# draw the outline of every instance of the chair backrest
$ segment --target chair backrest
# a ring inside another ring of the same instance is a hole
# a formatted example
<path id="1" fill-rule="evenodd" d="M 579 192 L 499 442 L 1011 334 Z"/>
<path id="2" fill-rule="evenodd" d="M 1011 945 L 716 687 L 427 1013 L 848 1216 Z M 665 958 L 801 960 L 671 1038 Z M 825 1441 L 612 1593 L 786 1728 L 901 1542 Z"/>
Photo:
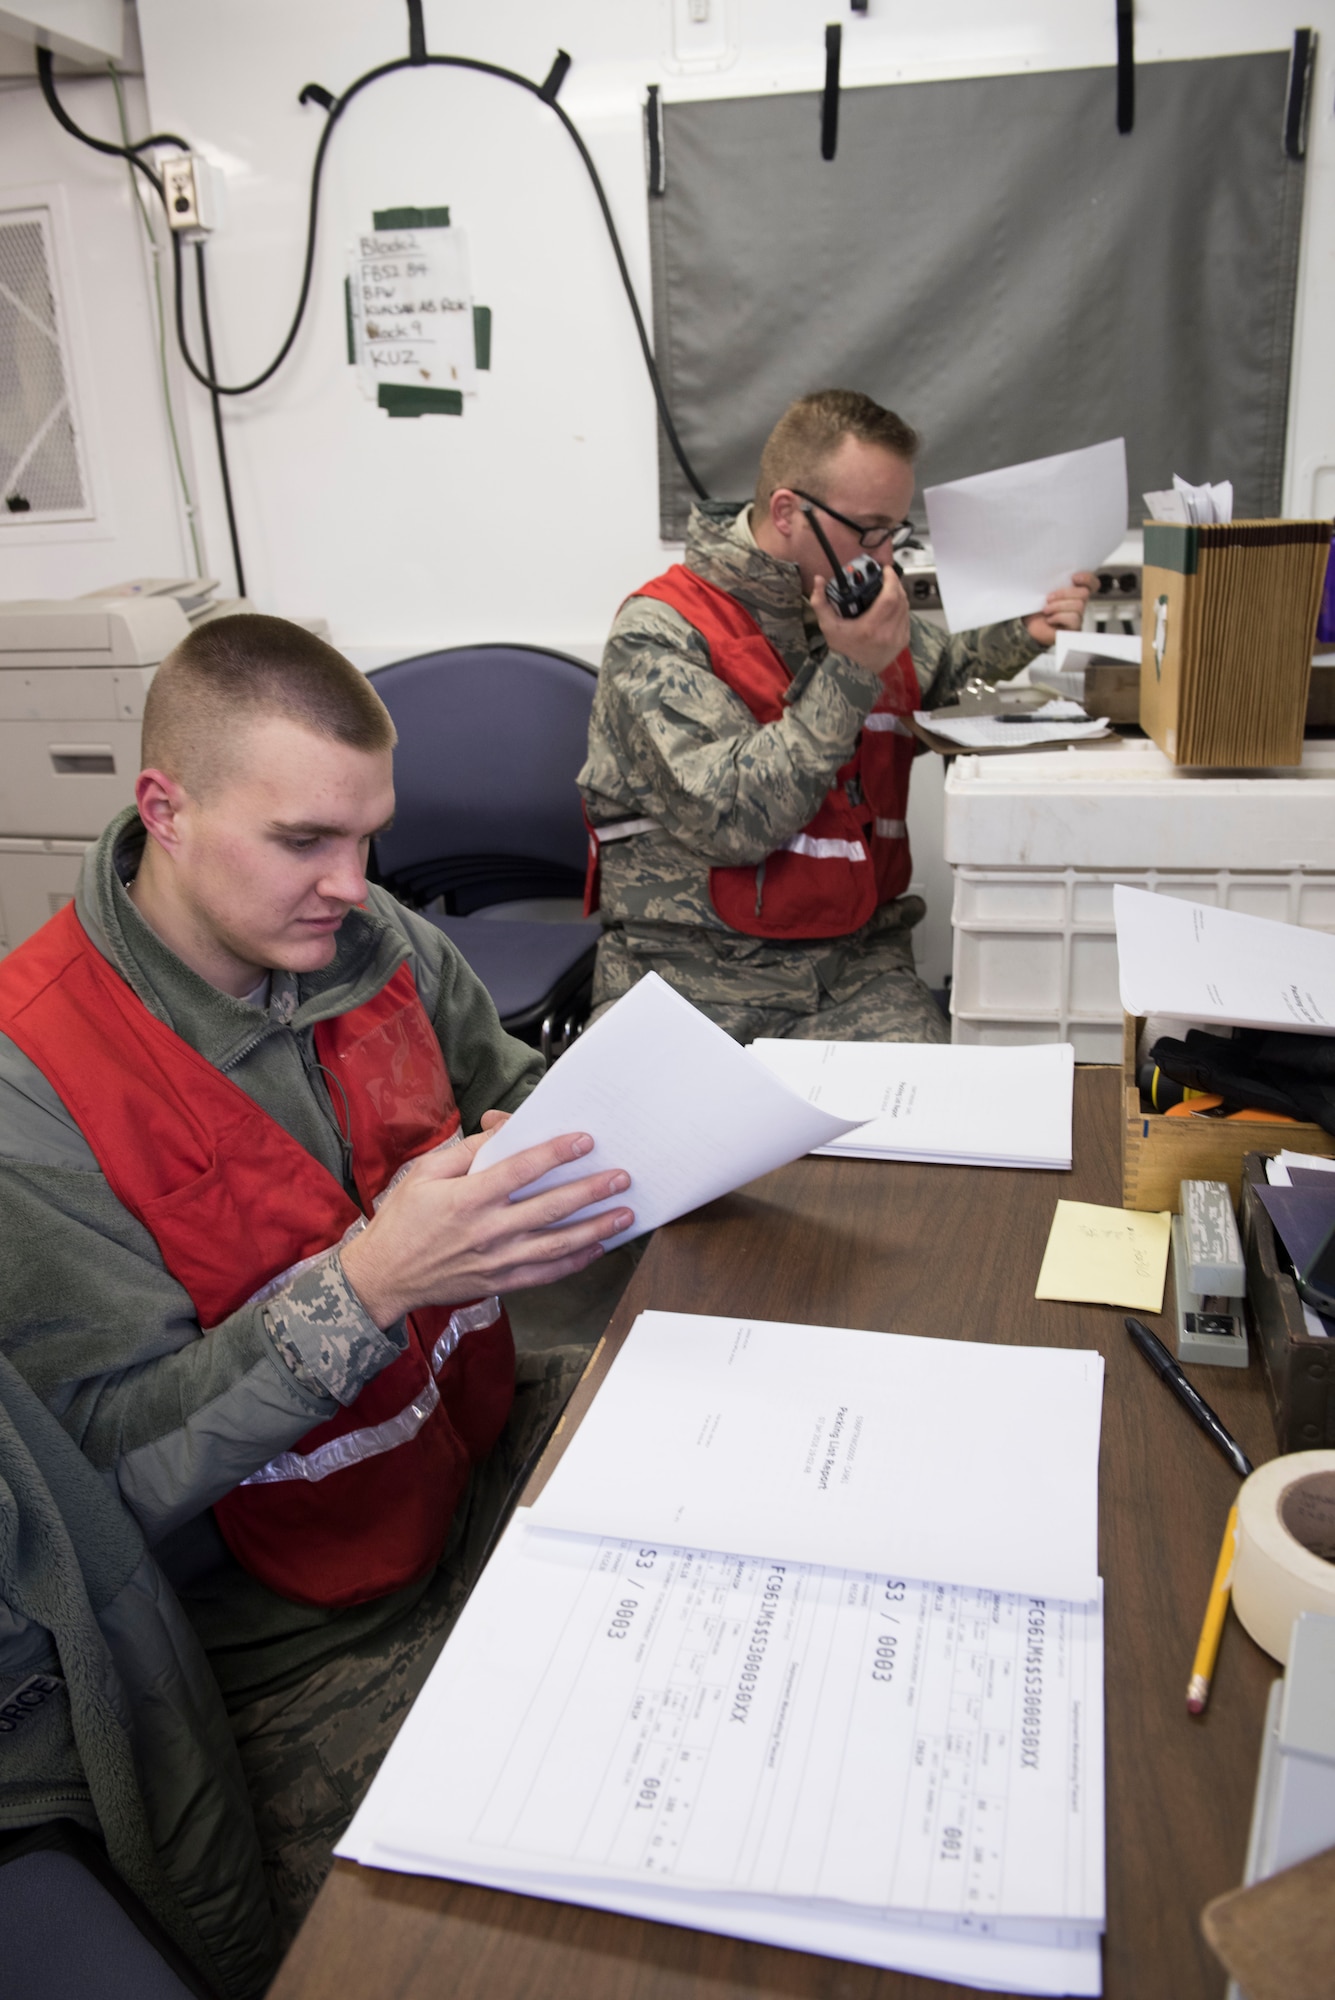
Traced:
<path id="1" fill-rule="evenodd" d="M 393 829 L 377 840 L 377 862 L 388 875 L 443 856 L 479 854 L 532 857 L 583 871 L 587 839 L 574 780 L 586 757 L 588 724 L 596 683 L 595 671 L 569 656 L 540 649 L 497 644 L 454 648 L 388 665 L 373 672 L 372 682 L 391 713 L 399 736 L 395 757 L 396 814 Z"/>
<path id="2" fill-rule="evenodd" d="M 95 1866 L 92 1840 L 58 1822 L 48 1842 L 40 1830 L 30 1849 L 10 1859 L 0 1856 L 0 2000 L 164 2000 L 200 2000 L 208 1991 L 104 1862 Z"/>

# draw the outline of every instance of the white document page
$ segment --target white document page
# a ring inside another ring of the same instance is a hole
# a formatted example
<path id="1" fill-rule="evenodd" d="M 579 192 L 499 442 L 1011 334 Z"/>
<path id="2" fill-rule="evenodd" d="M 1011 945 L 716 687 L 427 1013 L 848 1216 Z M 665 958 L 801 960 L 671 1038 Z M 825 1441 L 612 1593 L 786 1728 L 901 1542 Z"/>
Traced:
<path id="1" fill-rule="evenodd" d="M 759 1557 L 779 1553 L 795 1561 L 879 1568 L 950 1584 L 1087 1601 L 1097 1592 L 1097 1477 L 1103 1362 L 1096 1352 L 935 1339 L 765 1321 L 650 1311 L 641 1314 L 532 1511 L 535 1524 L 567 1531 L 685 1541 Z"/>
<path id="2" fill-rule="evenodd" d="M 531 1532 L 522 1513 L 509 1528 L 338 1852 L 354 1859 L 582 1901 L 890 1965 L 1038 1991 L 1097 1991 L 1097 1932 L 1104 1921 L 1101 1608 L 927 1585 L 889 1574 L 739 1558 L 680 1546 Z"/>
<path id="3" fill-rule="evenodd" d="M 1124 1010 L 1135 1016 L 1161 1012 L 1205 1024 L 1268 1028 L 1315 1034 L 1335 1034 L 1335 935 L 1127 887 L 1114 887 L 1120 994 Z"/>
<path id="4" fill-rule="evenodd" d="M 1061 744 L 1106 736 L 1110 733 L 1107 721 L 1103 718 L 1076 720 L 1061 718 L 1041 720 L 1030 717 L 1007 719 L 997 716 L 973 716 L 942 718 L 938 712 L 918 712 L 914 718 L 923 726 L 963 750 L 1000 749 L 1021 749 Z"/>
<path id="5" fill-rule="evenodd" d="M 1139 633 L 1104 633 L 1057 630 L 1055 642 L 1056 671 L 1073 672 L 1101 662 L 1123 663 L 1139 665 L 1142 657 L 1142 639 Z"/>
<path id="6" fill-rule="evenodd" d="M 751 1053 L 786 1084 L 820 1108 L 869 1121 L 818 1150 L 831 1155 L 979 1165 L 1069 1169 L 1072 1155 L 1073 1048 L 1067 1042 L 1017 1047 L 804 1041 L 762 1039 L 750 1044 Z"/>
<path id="7" fill-rule="evenodd" d="M 651 972 L 577 1040 L 508 1121 L 476 1154 L 470 1171 L 479 1171 L 540 1142 L 581 1130 L 594 1138 L 594 1150 L 532 1184 L 525 1192 L 620 1166 L 631 1175 L 630 1190 L 584 1212 L 626 1204 L 635 1210 L 635 1226 L 608 1241 L 626 1242 L 842 1135 L 853 1121 L 808 1104 L 752 1060 L 738 1043 Z"/>
<path id="8" fill-rule="evenodd" d="M 952 632 L 1040 611 L 1049 592 L 1069 582 L 1075 572 L 1094 568 L 1105 559 L 1126 534 L 1128 497 L 1124 440 L 1120 439 L 924 489 L 941 600 Z"/>
<path id="9" fill-rule="evenodd" d="M 1202 524 L 1228 523 L 1232 520 L 1233 488 L 1231 481 L 1214 484 L 1193 485 L 1175 474 L 1173 483 L 1174 493 L 1182 505 L 1186 520 L 1191 523 Z"/>

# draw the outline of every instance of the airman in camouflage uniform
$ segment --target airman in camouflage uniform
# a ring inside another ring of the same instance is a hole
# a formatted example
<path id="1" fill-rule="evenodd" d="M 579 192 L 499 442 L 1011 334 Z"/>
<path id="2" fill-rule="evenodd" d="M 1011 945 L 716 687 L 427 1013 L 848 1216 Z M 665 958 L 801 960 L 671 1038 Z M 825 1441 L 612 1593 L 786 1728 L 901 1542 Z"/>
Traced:
<path id="1" fill-rule="evenodd" d="M 149 1229 L 123 1201 L 50 1079 L 6 1032 L 0 1035 L 0 1346 L 136 1521 L 201 1638 L 233 1722 L 283 1940 L 290 1937 L 332 1861 L 331 1851 L 468 1593 L 509 1505 L 587 1360 L 593 1338 L 520 1356 L 515 1400 L 503 1436 L 474 1472 L 439 1567 L 401 1589 L 345 1606 L 302 1603 L 259 1581 L 230 1556 L 214 1519 L 213 1504 L 353 1401 L 407 1346 L 404 1312 L 423 1299 L 458 1300 L 438 1258 L 458 1257 L 481 1282 L 464 1296 L 615 1265 L 572 1241 L 586 1222 L 535 1234 L 533 1211 L 500 1187 L 439 1172 L 470 1140 L 415 1170 L 409 1193 L 389 1188 L 373 1222 L 278 1275 L 207 1331 Z M 362 879 L 359 825 L 392 791 L 389 740 L 377 746 L 371 777 L 347 765 L 361 754 L 332 735 L 335 784 L 240 793 L 252 818 L 230 821 L 225 778 L 207 796 L 233 877 L 244 885 L 227 933 L 184 873 L 181 897 L 210 940 L 239 939 L 231 957 L 244 975 L 286 956 L 304 970 L 275 969 L 244 999 L 181 955 L 189 946 L 142 894 L 154 855 L 135 807 L 121 813 L 87 855 L 74 906 L 85 937 L 147 1010 L 241 1091 L 355 1201 L 352 1156 L 314 1044 L 316 1025 L 368 1005 L 404 967 L 448 1069 L 464 1132 L 474 1135 L 488 1112 L 514 1110 L 539 1081 L 543 1058 L 503 1032 L 488 993 L 440 930 Z M 326 957 L 256 927 L 308 908 L 318 896 Z M 380 1270 L 402 1289 L 379 1295 L 354 1264 L 380 1232 Z M 211 1832 L 187 1791 L 178 1816 L 191 1842 L 206 1846 Z M 239 763 L 247 770 L 265 748 L 261 710 Z M 238 618 L 202 629 L 217 641 L 223 626 L 268 626 L 282 621 Z M 403 1214 L 421 1215 L 420 1241 L 404 1243 Z M 385 1037 L 377 1046 L 388 1078 L 398 1046 Z M 601 1176 L 582 1181 L 581 1201 L 602 1199 Z M 323 826 L 331 800 L 350 825 Z M 553 1264 L 551 1247 L 564 1239 L 575 1254 Z M 5 1674 L 5 1620 L 0 1606 L 0 1679 Z M 170 1796 L 171 1770 L 154 1777 Z"/>
<path id="2" fill-rule="evenodd" d="M 756 547 L 746 508 L 706 502 L 692 511 L 684 560 L 689 568 L 743 604 L 794 675 L 784 720 L 760 727 L 744 704 L 712 671 L 707 643 L 675 608 L 653 598 L 631 596 L 615 619 L 602 664 L 580 785 L 593 824 L 648 818 L 653 827 L 601 848 L 601 911 L 606 927 L 597 957 L 594 1008 L 605 1008 L 652 968 L 739 1040 L 766 1037 L 946 1041 L 949 1030 L 914 969 L 910 933 L 926 907 L 915 895 L 885 905 L 852 937 L 811 942 L 758 939 L 730 930 L 712 907 L 709 867 L 758 861 L 809 822 L 853 745 L 877 693 L 878 677 L 830 650 L 807 601 L 798 569 Z M 914 616 L 910 644 L 927 708 L 945 705 L 970 676 L 995 679 L 1014 672 L 1042 649 L 1020 620 L 951 636 Z"/>

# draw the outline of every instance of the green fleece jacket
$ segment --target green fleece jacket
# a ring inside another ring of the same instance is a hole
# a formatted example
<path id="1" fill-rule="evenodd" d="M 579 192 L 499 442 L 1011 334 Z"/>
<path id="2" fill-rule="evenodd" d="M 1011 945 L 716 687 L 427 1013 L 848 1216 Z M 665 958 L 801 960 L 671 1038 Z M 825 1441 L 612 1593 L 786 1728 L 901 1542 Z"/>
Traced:
<path id="1" fill-rule="evenodd" d="M 402 1610 L 406 1593 L 340 1614 L 293 1606 L 243 1575 L 226 1555 L 208 1511 L 214 1501 L 343 1406 L 406 1344 L 402 1323 L 382 1332 L 359 1305 L 335 1249 L 261 1305 L 246 1304 L 203 1336 L 188 1294 L 166 1270 L 152 1235 L 115 1199 L 85 1140 L 48 1081 L 9 1039 L 0 1034 L 0 1347 L 93 1463 L 115 1486 L 186 1601 L 229 1697 L 242 1700 Z M 84 929 L 148 1008 L 237 1084 L 350 1190 L 347 1160 L 313 1048 L 314 1026 L 366 1002 L 407 961 L 440 1042 L 466 1131 L 476 1130 L 486 1108 L 513 1109 L 537 1083 L 542 1058 L 503 1032 L 486 990 L 440 932 L 379 889 L 344 921 L 331 965 L 313 974 L 274 973 L 267 1013 L 220 992 L 191 971 L 149 930 L 127 894 L 146 836 L 132 807 L 116 819 L 87 858 L 75 905 Z"/>
<path id="2" fill-rule="evenodd" d="M 265 1990 L 277 1957 L 272 1917 L 241 1764 L 217 1690 L 196 1640 L 128 1512 L 14 1370 L 0 1355 L 0 1834 L 67 1818 L 102 1838 L 114 1868 L 212 1987 L 229 2000 L 247 2000 Z"/>

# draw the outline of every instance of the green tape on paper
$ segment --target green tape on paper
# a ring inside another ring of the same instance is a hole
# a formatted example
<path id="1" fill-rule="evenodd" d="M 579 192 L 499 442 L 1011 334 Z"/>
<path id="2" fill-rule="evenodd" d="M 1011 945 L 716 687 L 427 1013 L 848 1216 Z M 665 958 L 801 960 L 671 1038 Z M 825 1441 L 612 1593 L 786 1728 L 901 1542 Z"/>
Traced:
<path id="1" fill-rule="evenodd" d="M 380 383 L 378 387 L 377 404 L 393 418 L 414 418 L 430 414 L 441 414 L 459 416 L 463 415 L 463 396 L 461 391 L 424 388 L 407 385 Z"/>
<path id="2" fill-rule="evenodd" d="M 492 312 L 490 307 L 475 304 L 472 308 L 476 369 L 489 372 L 491 353 Z"/>
<path id="3" fill-rule="evenodd" d="M 350 278 L 344 278 L 345 327 L 348 363 L 353 366 L 357 362 Z"/>
<path id="4" fill-rule="evenodd" d="M 374 211 L 372 221 L 374 231 L 436 227 L 446 227 L 450 225 L 450 210 L 447 205 L 427 208 L 403 207 Z"/>

